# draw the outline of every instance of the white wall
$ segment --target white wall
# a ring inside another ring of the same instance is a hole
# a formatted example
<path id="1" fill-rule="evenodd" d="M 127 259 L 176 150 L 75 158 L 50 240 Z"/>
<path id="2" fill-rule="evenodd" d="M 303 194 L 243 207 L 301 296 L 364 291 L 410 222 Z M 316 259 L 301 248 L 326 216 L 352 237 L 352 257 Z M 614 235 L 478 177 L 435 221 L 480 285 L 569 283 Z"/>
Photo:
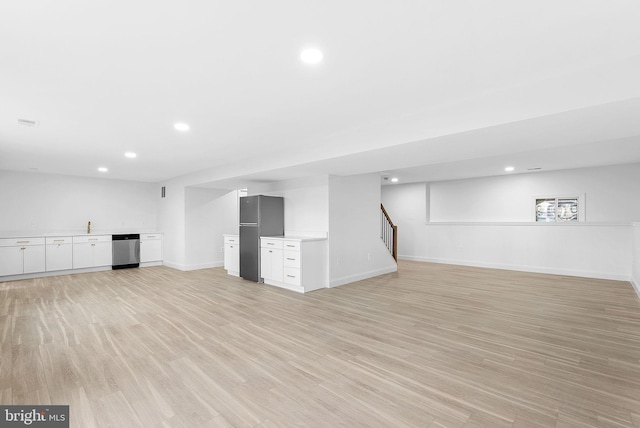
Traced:
<path id="1" fill-rule="evenodd" d="M 623 222 L 627 223 L 640 219 L 640 199 L 637 187 L 640 182 L 640 164 L 632 164 L 568 170 L 496 176 L 492 177 L 430 183 L 430 222 L 527 222 L 533 219 L 534 196 L 576 196 L 580 194 L 586 194 L 586 222 Z"/>
<path id="2" fill-rule="evenodd" d="M 223 266 L 223 234 L 238 234 L 238 191 L 186 187 L 185 193 L 185 260 L 182 269 L 189 270 Z"/>
<path id="3" fill-rule="evenodd" d="M 248 195 L 254 195 L 261 194 L 284 197 L 285 235 L 301 235 L 326 236 L 329 229 L 329 176 L 316 176 L 301 179 L 280 181 L 273 183 L 258 183 L 248 186 Z"/>
<path id="4" fill-rule="evenodd" d="M 640 164 L 514 175 L 467 180 L 387 186 L 383 186 L 382 199 L 388 212 L 399 227 L 399 258 L 409 259 L 592 277 L 629 280 L 632 274 L 632 229 L 631 222 L 640 218 L 640 203 L 636 183 L 640 182 Z M 541 225 L 532 222 L 533 196 L 563 194 L 568 192 L 586 194 L 586 223 L 561 225 Z M 429 205 L 432 223 L 425 222 Z"/>
<path id="5" fill-rule="evenodd" d="M 631 273 L 632 254 L 631 225 L 603 225 L 595 224 L 573 225 L 510 224 L 469 223 L 465 224 L 443 224 L 433 223 L 424 225 L 417 237 L 416 251 L 412 254 L 399 254 L 401 258 L 425 261 L 504 269 L 619 280 L 629 280 Z"/>
<path id="6" fill-rule="evenodd" d="M 367 174 L 363 175 L 329 178 L 329 274 L 330 286 L 336 286 L 386 273 L 397 271 L 397 265 L 380 238 L 380 204 L 381 200 L 380 179 L 379 174 Z"/>
<path id="7" fill-rule="evenodd" d="M 29 234 L 39 234 L 61 232 L 85 233 L 88 221 L 92 222 L 92 232 L 134 232 L 157 231 L 157 205 L 160 194 L 159 186 L 148 183 L 23 172 L 0 171 L 0 198 L 2 205 L 0 212 L 0 235 Z"/>
<path id="8" fill-rule="evenodd" d="M 632 255 L 633 259 L 632 266 L 632 276 L 631 281 L 639 298 L 640 298 L 640 222 L 635 222 L 632 226 L 633 230 L 632 234 L 633 246 L 633 251 Z"/>
<path id="9" fill-rule="evenodd" d="M 179 184 L 173 183 L 169 183 L 165 185 L 166 189 L 166 197 L 160 199 L 158 206 L 158 229 L 164 233 L 163 244 L 163 264 L 178 269 L 184 269 L 186 257 L 185 236 L 185 224 L 186 220 L 185 209 L 185 187 Z"/>

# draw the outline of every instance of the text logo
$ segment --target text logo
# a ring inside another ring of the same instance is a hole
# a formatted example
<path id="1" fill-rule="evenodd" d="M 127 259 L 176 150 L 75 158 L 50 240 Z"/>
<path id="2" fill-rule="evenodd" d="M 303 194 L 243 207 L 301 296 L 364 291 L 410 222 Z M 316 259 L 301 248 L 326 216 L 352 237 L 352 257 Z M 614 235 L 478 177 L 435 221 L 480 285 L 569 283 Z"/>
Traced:
<path id="1" fill-rule="evenodd" d="M 0 405 L 0 428 L 34 427 L 35 428 L 69 428 L 69 405 L 53 405 L 49 406 L 37 405 L 18 405 L 6 406 Z"/>

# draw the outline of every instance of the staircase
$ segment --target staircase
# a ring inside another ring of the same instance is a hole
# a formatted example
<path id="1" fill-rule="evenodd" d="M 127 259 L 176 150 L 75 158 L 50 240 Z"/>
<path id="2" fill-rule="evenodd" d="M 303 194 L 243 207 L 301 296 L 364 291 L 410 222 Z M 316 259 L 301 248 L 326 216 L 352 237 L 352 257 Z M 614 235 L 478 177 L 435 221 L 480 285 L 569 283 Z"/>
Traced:
<path id="1" fill-rule="evenodd" d="M 381 203 L 381 212 L 380 216 L 381 226 L 381 238 L 384 243 L 390 252 L 395 261 L 397 262 L 397 227 L 392 221 L 389 215 Z"/>

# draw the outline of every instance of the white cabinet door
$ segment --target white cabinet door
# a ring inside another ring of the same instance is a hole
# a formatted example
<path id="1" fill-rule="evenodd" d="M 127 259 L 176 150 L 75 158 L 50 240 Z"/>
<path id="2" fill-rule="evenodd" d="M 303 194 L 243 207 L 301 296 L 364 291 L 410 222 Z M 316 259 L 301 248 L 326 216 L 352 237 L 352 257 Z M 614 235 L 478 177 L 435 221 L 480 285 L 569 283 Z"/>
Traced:
<path id="1" fill-rule="evenodd" d="M 51 244 L 46 246 L 46 271 L 68 270 L 73 268 L 72 245 L 70 244 Z"/>
<path id="2" fill-rule="evenodd" d="M 112 244 L 110 235 L 88 235 L 86 236 L 77 236 L 73 237 L 73 269 L 96 267 L 112 266 Z"/>
<path id="3" fill-rule="evenodd" d="M 261 247 L 260 268 L 260 273 L 262 277 L 266 280 L 270 280 L 272 276 L 272 265 L 271 256 L 270 252 L 271 250 L 267 248 Z"/>
<path id="4" fill-rule="evenodd" d="M 45 272 L 45 245 L 34 245 L 32 246 L 25 246 L 23 252 L 23 267 L 24 265 L 23 273 L 30 273 Z"/>
<path id="5" fill-rule="evenodd" d="M 283 253 L 282 249 L 261 247 L 261 275 L 263 279 L 281 283 L 283 280 Z"/>
<path id="6" fill-rule="evenodd" d="M 91 243 L 87 242 L 80 243 L 73 243 L 73 268 L 76 269 L 92 267 L 93 265 L 93 252 L 92 248 Z"/>
<path id="7" fill-rule="evenodd" d="M 225 244 L 224 259 L 224 267 L 229 274 L 234 274 L 239 273 L 239 265 L 240 267 L 239 258 L 239 246 L 236 244 Z"/>
<path id="8" fill-rule="evenodd" d="M 162 239 L 141 239 L 140 244 L 140 263 L 148 262 L 161 261 L 162 259 Z"/>
<path id="9" fill-rule="evenodd" d="M 46 271 L 69 270 L 73 268 L 72 245 L 72 236 L 67 237 L 58 236 L 54 237 L 46 237 Z"/>
<path id="10" fill-rule="evenodd" d="M 23 237 L 18 238 L 0 238 L 0 276 L 13 275 L 18 275 L 28 273 L 37 273 L 45 271 L 45 241 L 44 237 Z"/>
<path id="11" fill-rule="evenodd" d="M 7 247 L 0 247 L 0 276 L 23 274 L 23 253 L 22 247 L 9 246 Z"/>
<path id="12" fill-rule="evenodd" d="M 93 266 L 99 267 L 104 266 L 112 266 L 112 242 L 96 242 L 91 244 L 92 246 Z"/>

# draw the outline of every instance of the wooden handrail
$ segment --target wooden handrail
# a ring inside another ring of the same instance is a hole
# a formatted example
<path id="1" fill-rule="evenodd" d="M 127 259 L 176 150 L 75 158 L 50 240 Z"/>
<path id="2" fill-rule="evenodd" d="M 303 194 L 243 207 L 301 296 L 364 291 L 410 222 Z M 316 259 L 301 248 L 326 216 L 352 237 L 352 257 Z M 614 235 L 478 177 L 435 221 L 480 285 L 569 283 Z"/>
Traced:
<path id="1" fill-rule="evenodd" d="M 393 227 L 395 226 L 389 215 L 383 205 L 382 203 L 380 206 L 382 211 L 390 225 Z"/>

